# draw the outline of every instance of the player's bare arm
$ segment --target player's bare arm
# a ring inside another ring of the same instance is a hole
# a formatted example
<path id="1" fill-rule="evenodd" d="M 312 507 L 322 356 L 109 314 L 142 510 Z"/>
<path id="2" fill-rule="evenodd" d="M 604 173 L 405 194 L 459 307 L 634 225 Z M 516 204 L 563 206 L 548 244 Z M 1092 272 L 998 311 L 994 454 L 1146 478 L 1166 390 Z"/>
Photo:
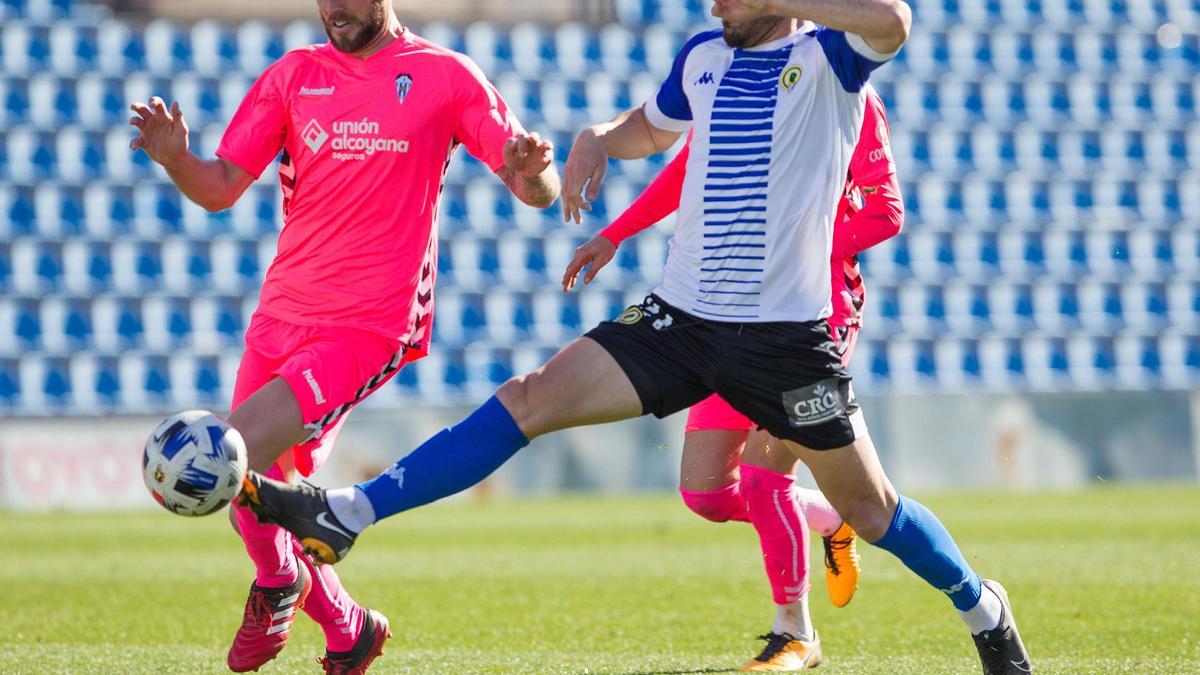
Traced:
<path id="1" fill-rule="evenodd" d="M 579 134 L 571 150 L 564 173 L 563 188 L 564 221 L 581 223 L 581 211 L 591 211 L 590 202 L 597 198 L 607 169 L 608 158 L 627 159 L 640 159 L 666 150 L 676 142 L 681 134 L 660 129 L 650 123 L 640 107 L 625 112 L 610 121 L 589 127 Z"/>
<path id="2" fill-rule="evenodd" d="M 912 20 L 911 8 L 902 0 L 715 0 L 712 15 L 724 20 L 739 22 L 767 15 L 784 16 L 807 20 L 832 28 L 849 32 L 862 37 L 871 48 L 880 53 L 889 54 L 899 49 L 907 40 Z"/>
<path id="3" fill-rule="evenodd" d="M 130 120 L 130 124 L 139 130 L 139 135 L 131 141 L 130 150 L 142 149 L 154 161 L 163 167 L 171 179 L 184 195 L 207 210 L 213 212 L 230 208 L 254 181 L 254 176 L 225 159 L 202 160 L 189 151 L 189 128 L 177 101 L 173 102 L 169 110 L 161 97 L 154 96 L 148 103 L 136 102 L 129 107 L 136 113 Z"/>
<path id="4" fill-rule="evenodd" d="M 550 140 L 542 138 L 536 133 L 513 136 L 507 141 L 503 150 L 504 165 L 496 173 L 512 193 L 525 204 L 538 208 L 548 208 L 558 197 L 561 190 L 561 183 L 557 172 L 553 165 L 553 145 Z"/>

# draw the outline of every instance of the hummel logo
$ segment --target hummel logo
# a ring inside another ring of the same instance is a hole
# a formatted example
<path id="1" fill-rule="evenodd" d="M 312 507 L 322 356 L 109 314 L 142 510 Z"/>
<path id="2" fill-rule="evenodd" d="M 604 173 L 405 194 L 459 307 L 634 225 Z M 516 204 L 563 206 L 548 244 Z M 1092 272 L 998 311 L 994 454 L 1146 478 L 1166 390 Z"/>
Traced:
<path id="1" fill-rule="evenodd" d="M 319 96 L 332 95 L 336 89 L 333 86 L 321 88 L 311 88 L 302 86 L 300 90 L 300 95 L 313 96 Z"/>
<path id="2" fill-rule="evenodd" d="M 705 72 L 693 83 L 696 85 L 709 84 L 713 84 L 715 80 L 711 72 Z"/>
<path id="3" fill-rule="evenodd" d="M 317 524 L 334 531 L 349 539 L 354 539 L 355 535 L 346 530 L 342 527 L 336 524 L 329 519 L 327 511 L 322 511 L 316 518 Z"/>

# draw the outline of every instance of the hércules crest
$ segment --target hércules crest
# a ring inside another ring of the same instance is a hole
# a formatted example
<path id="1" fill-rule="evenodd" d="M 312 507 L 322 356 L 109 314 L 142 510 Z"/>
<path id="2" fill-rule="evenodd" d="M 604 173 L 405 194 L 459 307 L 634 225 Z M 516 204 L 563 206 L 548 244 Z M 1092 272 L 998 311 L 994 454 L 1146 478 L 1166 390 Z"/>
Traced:
<path id="1" fill-rule="evenodd" d="M 397 93 L 400 103 L 404 103 L 405 100 L 412 88 L 413 80 L 410 75 L 404 73 L 397 75 L 395 83 Z"/>

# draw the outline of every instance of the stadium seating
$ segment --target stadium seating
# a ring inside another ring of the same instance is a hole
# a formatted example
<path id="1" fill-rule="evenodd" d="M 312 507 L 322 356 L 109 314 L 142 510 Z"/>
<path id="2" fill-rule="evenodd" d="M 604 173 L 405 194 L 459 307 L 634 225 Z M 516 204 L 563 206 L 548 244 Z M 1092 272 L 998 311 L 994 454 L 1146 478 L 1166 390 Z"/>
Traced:
<path id="1" fill-rule="evenodd" d="M 914 0 L 915 27 L 910 44 L 874 80 L 889 108 L 894 152 L 907 202 L 906 232 L 861 256 L 869 289 L 864 333 L 852 371 L 870 391 L 1085 391 L 1100 388 L 1193 388 L 1200 383 L 1200 5 L 1193 0 L 1134 3 Z M 270 173 L 227 213 L 212 215 L 185 201 L 144 155 L 128 152 L 127 104 L 156 94 L 179 101 L 188 114 L 196 150 L 210 154 L 252 80 L 285 50 L 324 38 L 317 24 L 125 22 L 102 6 L 74 0 L 0 0 L 0 415 L 154 411 L 193 406 L 221 407 L 230 397 L 243 333 L 276 246 L 280 197 Z M 403 372 L 371 401 L 379 406 L 410 398 L 439 403 L 481 398 L 511 374 L 530 369 L 575 335 L 639 299 L 658 281 L 671 219 L 625 244 L 594 285 L 565 296 L 554 287 L 575 248 L 625 207 L 666 161 L 613 162 L 603 194 L 584 227 L 562 223 L 555 209 L 539 214 L 517 203 L 482 165 L 461 152 L 449 171 L 442 216 L 434 355 Z M 712 21 L 704 0 L 617 0 L 615 25 L 419 25 L 419 34 L 469 54 L 488 73 L 526 125 L 554 139 L 562 162 L 579 128 L 651 97 L 683 40 Z"/>

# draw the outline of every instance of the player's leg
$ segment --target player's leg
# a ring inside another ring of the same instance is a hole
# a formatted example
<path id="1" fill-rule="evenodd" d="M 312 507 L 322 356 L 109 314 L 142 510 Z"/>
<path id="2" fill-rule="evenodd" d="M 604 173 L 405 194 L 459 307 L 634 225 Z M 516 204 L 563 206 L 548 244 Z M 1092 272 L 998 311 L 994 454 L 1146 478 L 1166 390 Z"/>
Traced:
<path id="1" fill-rule="evenodd" d="M 264 320 L 253 326 L 247 337 L 248 344 L 260 346 L 274 358 L 247 357 L 238 376 L 245 375 L 243 388 L 235 387 L 235 399 L 231 422 L 246 439 L 251 468 L 261 471 L 263 466 L 272 466 L 267 476 L 289 482 L 297 475 L 309 475 L 325 461 L 349 409 L 396 372 L 404 356 L 399 344 L 363 331 L 292 326 L 283 322 Z M 236 514 L 240 531 L 249 543 L 257 538 L 261 544 L 256 566 L 285 561 L 295 568 L 293 585 L 304 583 L 306 590 L 297 602 L 323 629 L 327 642 L 327 658 L 353 654 L 358 664 L 369 663 L 377 654 L 387 634 L 386 618 L 354 603 L 332 570 L 320 570 L 295 553 L 295 538 L 278 526 L 260 523 L 250 510 L 240 506 Z M 290 629 L 274 618 L 280 612 L 271 612 L 270 620 L 246 621 L 238 635 L 244 645 L 257 646 L 274 643 L 276 654 Z M 253 652 L 249 647 L 240 650 L 236 640 L 230 663 L 236 653 Z"/>
<path id="2" fill-rule="evenodd" d="M 1017 632 L 1005 592 L 996 582 L 983 580 L 969 565 L 948 531 L 935 515 L 917 501 L 898 494 L 885 475 L 870 437 L 864 434 L 846 446 L 824 451 L 815 450 L 798 443 L 789 443 L 789 447 L 808 465 L 823 493 L 864 539 L 896 556 L 911 570 L 932 586 L 947 595 L 973 635 L 988 673 L 987 659 L 994 655 L 1007 655 L 1002 661 L 1012 661 L 1013 667 L 1028 666 L 1028 656 Z"/>
<path id="3" fill-rule="evenodd" d="M 381 519 L 442 498 L 472 486 L 497 469 L 531 439 L 557 429 L 614 421 L 651 413 L 662 417 L 694 404 L 710 393 L 699 370 L 711 362 L 712 345 L 704 342 L 707 334 L 700 321 L 673 321 L 673 309 L 651 295 L 642 305 L 629 308 L 617 320 L 606 322 L 570 344 L 537 370 L 506 382 L 495 395 L 464 420 L 432 437 L 382 474 L 356 486 L 328 491 L 278 485 L 254 475 L 242 496 L 260 516 L 288 528 L 323 562 L 338 562 L 348 551 L 360 531 Z"/>
<path id="4" fill-rule="evenodd" d="M 946 593 L 974 634 L 989 638 L 999 635 L 1010 648 L 1005 653 L 1023 656 L 1024 650 L 999 593 L 981 584 L 980 576 L 971 569 L 943 525 L 918 502 L 898 495 L 881 468 L 839 352 L 824 322 L 808 324 L 779 324 L 748 327 L 739 333 L 724 356 L 725 379 L 717 389 L 724 398 L 785 443 L 810 468 L 822 492 L 860 536 L 892 553 L 930 584 Z"/>
<path id="5" fill-rule="evenodd" d="M 820 644 L 809 613 L 809 574 L 810 548 L 806 518 L 795 496 L 794 455 L 763 431 L 754 431 L 748 438 L 740 467 L 742 492 L 747 504 L 751 523 L 758 534 L 765 572 L 770 585 L 776 612 L 770 631 L 765 637 L 767 644 L 759 655 L 745 665 L 747 670 L 789 670 L 814 667 L 821 662 Z"/>
<path id="6" fill-rule="evenodd" d="M 273 658 L 286 646 L 295 612 L 304 605 L 311 589 L 312 577 L 291 551 L 291 536 L 279 527 L 260 523 L 251 511 L 235 504 L 231 505 L 230 516 L 255 568 L 255 581 L 251 586 L 242 621 L 227 655 L 227 664 L 235 673 L 255 670 Z M 232 402 L 235 414 L 241 404 L 271 380 L 273 371 L 280 362 L 248 347 L 239 366 Z M 249 436 L 246 446 L 253 465 L 279 480 L 290 480 L 294 470 L 291 452 L 284 453 L 288 445 L 270 455 L 258 446 L 265 434 L 252 425 L 238 431 Z M 273 416 L 263 414 L 264 422 Z M 275 459 L 282 455 L 282 461 L 277 464 Z"/>
<path id="7" fill-rule="evenodd" d="M 749 515 L 740 489 L 738 469 L 742 448 L 752 423 L 714 395 L 689 408 L 682 451 L 679 492 L 686 506 L 699 516 L 714 522 L 738 521 L 749 522 Z"/>

